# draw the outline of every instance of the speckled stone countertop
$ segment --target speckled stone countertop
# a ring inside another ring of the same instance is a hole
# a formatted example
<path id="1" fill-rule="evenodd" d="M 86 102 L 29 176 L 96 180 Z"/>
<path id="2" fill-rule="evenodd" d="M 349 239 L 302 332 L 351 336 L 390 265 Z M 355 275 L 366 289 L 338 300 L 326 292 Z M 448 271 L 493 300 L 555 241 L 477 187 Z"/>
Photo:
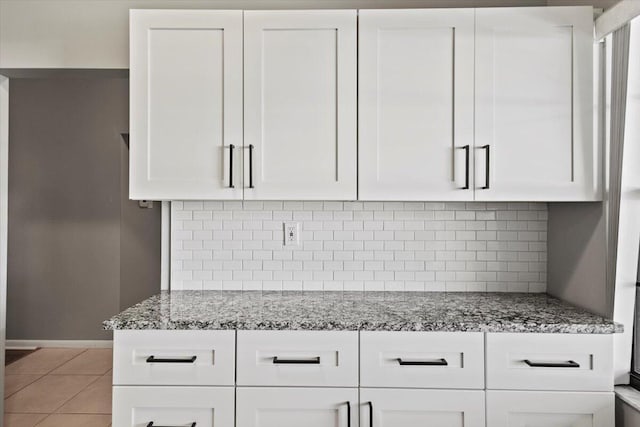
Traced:
<path id="1" fill-rule="evenodd" d="M 110 330 L 132 329 L 249 330 L 336 330 L 397 331 L 467 331 L 500 332 L 588 333 L 614 333 L 622 331 L 622 326 L 602 317 L 594 315 L 545 294 L 501 293 L 331 292 L 189 291 L 172 291 L 153 296 L 104 322 L 104 328 Z"/>

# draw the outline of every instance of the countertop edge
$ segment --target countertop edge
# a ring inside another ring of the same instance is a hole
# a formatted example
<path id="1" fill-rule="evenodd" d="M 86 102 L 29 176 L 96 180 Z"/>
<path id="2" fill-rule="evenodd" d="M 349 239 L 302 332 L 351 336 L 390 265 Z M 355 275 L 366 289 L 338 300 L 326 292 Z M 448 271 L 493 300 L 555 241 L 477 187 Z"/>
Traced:
<path id="1" fill-rule="evenodd" d="M 496 333 L 614 334 L 624 332 L 624 327 L 611 319 L 591 313 L 547 294 L 505 293 L 426 293 L 388 292 L 358 293 L 343 291 L 313 292 L 309 293 L 250 291 L 163 291 L 102 322 L 104 330 L 251 330 L 354 331 L 473 332 Z"/>
<path id="2" fill-rule="evenodd" d="M 445 327 L 430 325 L 414 325 L 414 327 L 378 327 L 370 325 L 330 325 L 310 326 L 294 324 L 259 325 L 228 324 L 224 325 L 208 324 L 195 325 L 191 323 L 171 322 L 164 324 L 151 323 L 147 324 L 137 323 L 133 325 L 129 325 L 116 321 L 109 320 L 103 322 L 103 329 L 108 331 L 125 330 L 228 330 L 259 330 L 324 331 L 401 332 L 470 332 L 493 333 L 545 333 L 568 334 L 597 334 L 604 335 L 622 333 L 624 329 L 623 325 L 617 323 L 608 325 L 582 324 L 527 325 L 518 324 L 502 325 L 477 325 L 466 327 L 462 325 L 449 325 Z"/>

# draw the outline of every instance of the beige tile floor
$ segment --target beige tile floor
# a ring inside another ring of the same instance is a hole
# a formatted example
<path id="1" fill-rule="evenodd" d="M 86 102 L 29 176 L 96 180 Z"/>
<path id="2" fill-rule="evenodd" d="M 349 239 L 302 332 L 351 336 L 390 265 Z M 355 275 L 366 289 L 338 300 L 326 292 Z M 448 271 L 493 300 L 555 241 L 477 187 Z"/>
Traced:
<path id="1" fill-rule="evenodd" d="M 111 383 L 112 349 L 67 349 L 45 348 L 37 351 L 7 366 L 5 374 L 5 407 L 4 422 L 5 427 L 106 427 L 111 426 Z"/>

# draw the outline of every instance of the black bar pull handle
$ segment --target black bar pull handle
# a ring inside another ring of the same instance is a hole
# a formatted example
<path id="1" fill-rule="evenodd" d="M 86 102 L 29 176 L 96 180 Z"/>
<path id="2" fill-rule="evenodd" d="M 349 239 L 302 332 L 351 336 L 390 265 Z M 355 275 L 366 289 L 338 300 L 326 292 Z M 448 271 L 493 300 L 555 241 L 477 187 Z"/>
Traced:
<path id="1" fill-rule="evenodd" d="M 158 426 L 153 423 L 155 422 L 149 422 L 147 425 L 147 427 L 170 427 L 168 426 Z M 196 427 L 196 422 L 193 422 L 188 426 L 192 427 Z M 171 426 L 174 427 L 185 427 L 183 426 Z"/>
<path id="2" fill-rule="evenodd" d="M 273 357 L 273 364 L 320 364 L 320 357 L 303 358 L 295 359 L 284 359 L 277 356 Z"/>
<path id="3" fill-rule="evenodd" d="M 580 364 L 572 360 L 564 362 L 537 362 L 529 360 L 524 360 L 524 363 L 531 367 L 535 367 L 558 368 L 579 368 Z"/>
<path id="4" fill-rule="evenodd" d="M 467 191 L 470 187 L 470 145 L 466 145 L 461 148 L 465 150 L 465 183 L 464 187 L 461 188 Z"/>
<path id="5" fill-rule="evenodd" d="M 196 362 L 197 356 L 193 356 L 186 358 L 156 358 L 155 356 L 151 355 L 146 359 L 146 363 L 182 363 L 187 364 Z"/>
<path id="6" fill-rule="evenodd" d="M 373 427 L 373 404 L 370 400 L 367 404 L 369 408 L 369 426 L 372 427 Z"/>
<path id="7" fill-rule="evenodd" d="M 397 360 L 400 366 L 448 366 L 448 362 L 443 358 L 431 360 L 403 360 L 402 358 L 398 358 Z"/>
<path id="8" fill-rule="evenodd" d="M 229 145 L 230 154 L 230 158 L 229 177 L 229 188 L 234 188 L 233 179 L 233 169 L 234 151 L 235 147 L 234 143 Z"/>
<path id="9" fill-rule="evenodd" d="M 346 402 L 347 408 L 347 427 L 351 427 L 351 406 L 349 401 Z"/>
<path id="10" fill-rule="evenodd" d="M 250 143 L 249 148 L 249 188 L 254 188 L 253 183 L 253 155 L 254 145 Z"/>
<path id="11" fill-rule="evenodd" d="M 486 159 L 485 172 L 485 186 L 481 188 L 484 189 L 489 189 L 490 187 L 490 145 L 485 145 L 480 148 L 487 150 L 486 151 L 486 156 L 485 161 Z"/>

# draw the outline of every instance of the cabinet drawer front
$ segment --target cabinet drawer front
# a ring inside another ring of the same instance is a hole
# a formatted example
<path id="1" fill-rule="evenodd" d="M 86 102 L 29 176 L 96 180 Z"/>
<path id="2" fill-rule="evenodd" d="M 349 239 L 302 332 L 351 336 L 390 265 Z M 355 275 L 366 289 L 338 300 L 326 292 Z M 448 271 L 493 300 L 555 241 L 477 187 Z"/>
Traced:
<path id="1" fill-rule="evenodd" d="M 113 427 L 146 427 L 152 422 L 154 426 L 188 426 L 195 425 L 199 427 L 234 427 L 234 387 L 113 387 Z"/>
<path id="2" fill-rule="evenodd" d="M 358 427 L 358 388 L 248 388 L 238 387 L 237 392 L 237 412 L 236 427 Z"/>
<path id="3" fill-rule="evenodd" d="M 114 366 L 113 377 L 114 385 L 234 385 L 235 331 L 116 331 L 114 337 Z"/>
<path id="4" fill-rule="evenodd" d="M 480 389 L 484 388 L 484 340 L 483 333 L 417 332 L 362 332 L 360 357 L 361 367 L 361 387 L 448 388 L 457 388 Z"/>
<path id="5" fill-rule="evenodd" d="M 571 426 L 580 427 L 614 427 L 614 410 L 615 402 L 613 392 L 598 393 L 588 392 L 579 393 L 571 392 L 487 391 L 486 395 L 487 415 L 487 426 L 496 427 L 514 427 L 527 426 L 536 427 L 540 426 L 549 427 Z"/>
<path id="6" fill-rule="evenodd" d="M 572 334 L 513 334 L 493 333 L 487 335 L 487 389 L 563 390 L 570 391 L 613 391 L 613 372 L 612 335 Z"/>
<path id="7" fill-rule="evenodd" d="M 485 391 L 473 390 L 409 390 L 387 389 L 372 389 L 362 388 L 360 392 L 360 408 L 361 426 L 382 427 L 426 426 L 449 427 L 485 427 Z"/>
<path id="8" fill-rule="evenodd" d="M 305 386 L 358 386 L 358 332 L 291 331 L 238 331 L 237 352 L 238 374 L 237 385 Z"/>

